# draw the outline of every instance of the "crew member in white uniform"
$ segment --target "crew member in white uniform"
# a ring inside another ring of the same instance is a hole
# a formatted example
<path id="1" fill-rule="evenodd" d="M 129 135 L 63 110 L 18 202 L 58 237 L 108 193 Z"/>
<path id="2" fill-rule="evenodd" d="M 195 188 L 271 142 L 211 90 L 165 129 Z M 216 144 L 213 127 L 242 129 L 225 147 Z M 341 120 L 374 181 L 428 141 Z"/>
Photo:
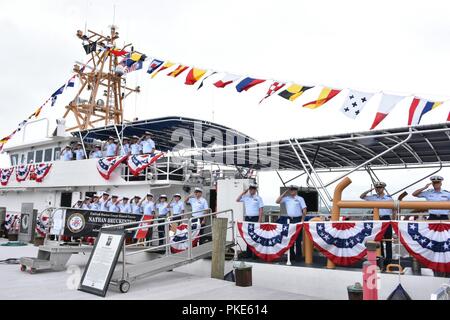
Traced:
<path id="1" fill-rule="evenodd" d="M 77 200 L 77 201 L 72 207 L 72 208 L 76 208 L 81 209 L 83 205 L 83 200 Z"/>
<path id="2" fill-rule="evenodd" d="M 82 209 L 88 210 L 90 209 L 91 199 L 90 197 L 85 197 L 85 199 L 82 206 Z"/>
<path id="3" fill-rule="evenodd" d="M 152 219 L 155 217 L 155 204 L 153 200 L 154 196 L 150 193 L 147 193 L 146 197 L 141 200 L 139 204 L 142 208 L 143 214 L 151 217 L 149 218 Z M 152 239 L 153 231 L 153 227 L 149 227 L 147 231 L 146 237 L 146 241 L 150 241 Z M 148 220 L 148 218 L 145 219 Z"/>
<path id="4" fill-rule="evenodd" d="M 77 145 L 77 149 L 75 151 L 76 160 L 82 160 L 86 158 L 85 153 L 83 147 L 81 143 L 78 143 Z"/>
<path id="5" fill-rule="evenodd" d="M 392 197 L 385 192 L 386 183 L 380 181 L 374 183 L 374 188 L 368 190 L 364 192 L 360 195 L 360 198 L 367 201 L 393 201 Z M 389 241 L 383 241 L 386 247 L 386 252 L 385 252 L 383 243 L 381 246 L 381 252 L 384 259 L 383 268 L 390 264 L 392 260 L 392 228 L 390 224 L 382 238 Z M 379 212 L 380 220 L 391 220 L 393 211 L 390 209 L 379 208 Z M 372 195 L 368 195 L 369 192 L 373 191 L 374 189 L 376 193 Z"/>
<path id="6" fill-rule="evenodd" d="M 117 195 L 113 195 L 110 200 L 108 206 L 108 211 L 113 212 L 120 212 L 119 204 L 119 200 Z"/>
<path id="7" fill-rule="evenodd" d="M 263 208 L 264 206 L 262 198 L 257 194 L 257 184 L 250 184 L 249 188 L 245 189 L 238 197 L 235 201 L 244 203 L 244 221 L 255 222 L 262 222 L 263 212 Z M 254 254 L 247 245 L 246 256 L 248 258 L 255 258 Z"/>
<path id="8" fill-rule="evenodd" d="M 72 146 L 67 145 L 63 151 L 61 153 L 60 159 L 64 161 L 69 161 L 73 159 L 73 153 L 71 147 Z"/>
<path id="9" fill-rule="evenodd" d="M 96 145 L 95 148 L 95 150 L 91 152 L 90 158 L 102 158 L 103 156 L 103 154 L 101 150 L 101 146 L 100 145 Z"/>
<path id="10" fill-rule="evenodd" d="M 106 192 L 105 191 L 102 195 L 102 197 L 99 201 L 99 210 L 104 211 L 108 211 L 109 194 Z"/>
<path id="11" fill-rule="evenodd" d="M 148 154 L 153 155 L 155 150 L 155 144 L 153 140 L 151 138 L 151 133 L 147 131 L 146 130 L 145 134 L 142 139 L 141 143 L 142 149 L 142 153 L 144 154 Z"/>
<path id="12" fill-rule="evenodd" d="M 428 201 L 450 201 L 450 192 L 442 189 L 442 181 L 445 179 L 441 176 L 434 176 L 430 177 L 431 183 L 429 183 L 424 187 L 413 192 L 412 195 L 419 198 L 424 198 Z M 449 210 L 443 209 L 429 209 L 428 212 L 429 213 L 428 220 L 449 220 Z M 426 190 L 432 183 L 433 188 Z"/>
<path id="13" fill-rule="evenodd" d="M 131 206 L 129 202 L 129 198 L 127 197 L 123 197 L 119 205 L 120 212 L 123 213 L 131 213 Z"/>
<path id="14" fill-rule="evenodd" d="M 185 210 L 184 204 L 182 200 L 181 199 L 181 195 L 178 193 L 177 193 L 173 195 L 173 199 L 169 206 L 171 211 L 173 221 L 177 221 L 181 219 L 183 214 Z"/>
<path id="15" fill-rule="evenodd" d="M 108 157 L 112 157 L 117 155 L 117 145 L 114 140 L 114 138 L 110 136 L 106 144 L 105 143 L 106 156 Z"/>
<path id="16" fill-rule="evenodd" d="M 142 207 L 140 205 L 140 201 L 141 197 L 137 196 L 135 196 L 132 201 L 131 206 L 131 213 L 136 214 L 137 214 L 141 215 L 143 211 L 142 212 Z"/>
<path id="17" fill-rule="evenodd" d="M 289 218 L 289 223 L 295 224 L 305 220 L 307 211 L 307 207 L 303 197 L 299 196 L 298 195 L 299 186 L 291 185 L 285 192 L 276 199 L 276 203 L 279 204 L 283 203 L 285 206 L 286 212 Z M 297 238 L 295 242 L 295 251 L 293 246 L 291 247 L 290 252 L 291 257 L 293 257 L 295 261 L 300 261 L 302 254 L 302 249 L 301 245 L 302 239 L 302 231 Z"/>
<path id="18" fill-rule="evenodd" d="M 130 145 L 130 139 L 128 137 L 124 137 L 123 140 L 122 145 L 120 149 L 120 156 L 130 155 L 131 154 Z"/>
<path id="19" fill-rule="evenodd" d="M 204 226 L 206 221 L 204 215 L 208 213 L 207 211 L 209 207 L 206 199 L 202 195 L 202 189 L 198 187 L 194 189 L 194 194 L 189 195 L 185 199 L 185 204 L 189 204 L 191 207 L 192 217 L 196 218 L 191 220 L 193 222 L 198 222 L 199 220 L 201 226 Z M 205 237 L 201 237 L 205 232 L 203 227 L 200 231 L 200 244 L 205 243 Z"/>
<path id="20" fill-rule="evenodd" d="M 167 201 L 167 197 L 165 194 L 161 194 L 163 195 L 160 195 L 159 199 L 155 206 L 156 218 L 165 218 L 168 216 L 169 210 L 169 205 Z M 163 245 L 165 236 L 165 225 L 158 225 L 157 230 L 158 228 L 158 231 L 159 245 Z M 166 220 L 162 219 L 157 221 L 159 222 L 158 223 L 166 222 L 164 221 Z"/>
<path id="21" fill-rule="evenodd" d="M 130 146 L 130 149 L 131 155 L 137 155 L 141 154 L 141 144 L 139 142 L 139 137 L 137 136 L 133 136 L 132 143 Z"/>

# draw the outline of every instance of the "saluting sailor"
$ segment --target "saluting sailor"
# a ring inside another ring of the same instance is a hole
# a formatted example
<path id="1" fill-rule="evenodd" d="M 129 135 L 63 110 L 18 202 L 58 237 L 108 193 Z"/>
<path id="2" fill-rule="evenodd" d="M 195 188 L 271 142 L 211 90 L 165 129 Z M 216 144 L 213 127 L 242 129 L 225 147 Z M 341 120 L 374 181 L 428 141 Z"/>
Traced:
<path id="1" fill-rule="evenodd" d="M 67 145 L 63 151 L 61 152 L 60 159 L 64 161 L 69 161 L 73 159 L 73 153 L 70 145 Z"/>
<path id="2" fill-rule="evenodd" d="M 117 155 L 117 145 L 114 140 L 114 137 L 110 136 L 108 139 L 107 143 L 105 144 L 106 154 L 107 157 L 112 157 Z"/>
<path id="3" fill-rule="evenodd" d="M 120 156 L 130 155 L 131 152 L 130 147 L 130 139 L 127 137 L 125 137 L 124 136 L 122 145 L 120 149 Z"/>
<path id="4" fill-rule="evenodd" d="M 424 187 L 414 191 L 412 195 L 419 198 L 424 198 L 428 201 L 450 201 L 450 192 L 446 191 L 447 190 L 442 190 L 442 181 L 445 179 L 441 176 L 437 175 L 430 177 L 431 183 L 429 183 Z M 428 220 L 449 220 L 449 210 L 445 209 L 431 209 L 427 211 L 429 212 Z M 426 190 L 432 183 L 433 188 Z"/>
<path id="5" fill-rule="evenodd" d="M 156 218 L 165 218 L 168 216 L 169 210 L 167 201 L 167 197 L 165 194 L 161 194 L 163 195 L 160 195 L 159 199 L 155 206 Z M 165 231 L 165 226 L 164 224 L 162 225 L 158 225 L 157 230 L 158 228 L 158 233 L 159 243 L 160 247 L 164 243 Z M 162 223 L 167 222 L 163 219 L 159 220 L 158 219 L 158 223 Z"/>
<path id="6" fill-rule="evenodd" d="M 291 185 L 285 192 L 276 199 L 276 203 L 279 204 L 284 203 L 289 220 L 290 223 L 298 223 L 305 220 L 306 215 L 307 211 L 307 207 L 303 197 L 298 195 L 299 186 Z M 295 254 L 294 251 L 294 246 L 291 247 L 290 252 L 291 257 L 293 257 L 295 261 L 300 261 L 302 254 L 302 248 L 301 244 L 302 240 L 302 231 L 297 238 L 295 242 Z"/>
<path id="7" fill-rule="evenodd" d="M 129 202 L 129 198 L 124 196 L 120 202 L 119 207 L 121 213 L 131 213 L 131 206 Z"/>
<path id="8" fill-rule="evenodd" d="M 194 194 L 188 195 L 185 199 L 185 204 L 189 204 L 191 206 L 192 218 L 193 216 L 192 222 L 200 222 L 200 227 L 204 226 L 206 220 L 204 216 L 207 212 L 209 206 L 206 200 L 202 195 L 202 189 L 197 187 L 194 190 Z M 205 228 L 200 228 L 200 244 L 204 243 L 205 239 L 201 236 L 205 233 Z"/>
<path id="9" fill-rule="evenodd" d="M 106 192 L 105 191 L 102 195 L 102 197 L 99 201 L 99 210 L 104 211 L 108 211 L 109 194 Z"/>
<path id="10" fill-rule="evenodd" d="M 101 146 L 100 145 L 96 145 L 95 148 L 95 150 L 91 152 L 90 158 L 102 158 L 103 156 L 103 154 L 101 150 Z"/>
<path id="11" fill-rule="evenodd" d="M 119 204 L 118 196 L 117 195 L 113 195 L 110 200 L 108 206 L 108 211 L 113 212 L 118 212 L 120 211 Z"/>
<path id="12" fill-rule="evenodd" d="M 131 208 L 131 213 L 136 214 L 137 214 L 141 215 L 143 211 L 142 210 L 142 206 L 141 208 L 140 201 L 141 197 L 137 196 L 136 196 L 132 199 Z"/>
<path id="13" fill-rule="evenodd" d="M 132 138 L 132 144 L 130 145 L 130 149 L 131 155 L 137 155 L 141 154 L 141 146 L 139 142 L 139 137 L 135 135 Z"/>
<path id="14" fill-rule="evenodd" d="M 244 221 L 255 222 L 262 222 L 263 210 L 264 205 L 261 197 L 257 193 L 257 184 L 250 184 L 249 188 L 248 188 L 241 193 L 235 201 L 244 203 Z M 251 251 L 247 245 L 246 256 L 248 258 L 253 258 L 255 255 Z"/>
<path id="15" fill-rule="evenodd" d="M 152 193 L 147 193 L 146 197 L 141 200 L 139 204 L 141 207 L 144 215 L 148 215 L 152 217 L 150 219 L 154 218 L 155 209 L 155 205 L 153 199 L 154 197 Z M 149 228 L 148 228 L 146 236 L 146 241 L 150 241 L 152 239 L 153 231 L 153 227 Z M 146 220 L 148 220 L 147 217 Z"/>
<path id="16" fill-rule="evenodd" d="M 85 197 L 85 199 L 82 206 L 82 209 L 88 210 L 90 209 L 91 199 L 90 197 Z"/>
<path id="17" fill-rule="evenodd" d="M 386 183 L 380 181 L 374 183 L 374 187 L 362 193 L 359 197 L 363 200 L 370 201 L 393 201 L 392 197 L 385 192 Z M 382 238 L 389 240 L 385 242 L 386 249 L 386 253 L 382 244 L 381 249 L 382 256 L 385 258 L 384 263 L 384 267 L 391 263 L 392 259 L 392 228 L 390 224 Z M 380 208 L 379 211 L 380 220 L 391 220 L 393 211 L 390 209 Z M 375 194 L 371 195 L 367 194 L 372 191 L 375 190 Z"/>
<path id="18" fill-rule="evenodd" d="M 75 151 L 76 160 L 82 160 L 86 158 L 84 150 L 81 143 L 78 143 L 77 145 L 77 149 Z"/>
<path id="19" fill-rule="evenodd" d="M 169 206 L 171 210 L 172 218 L 173 221 L 177 221 L 181 219 L 182 217 L 183 212 L 184 214 L 185 209 L 183 201 L 181 199 L 181 195 L 178 193 L 177 193 L 173 195 L 173 199 Z"/>
<path id="20" fill-rule="evenodd" d="M 142 149 L 142 153 L 144 154 L 148 154 L 153 155 L 155 150 L 155 144 L 151 137 L 152 134 L 148 131 L 146 131 L 142 139 L 141 143 Z"/>

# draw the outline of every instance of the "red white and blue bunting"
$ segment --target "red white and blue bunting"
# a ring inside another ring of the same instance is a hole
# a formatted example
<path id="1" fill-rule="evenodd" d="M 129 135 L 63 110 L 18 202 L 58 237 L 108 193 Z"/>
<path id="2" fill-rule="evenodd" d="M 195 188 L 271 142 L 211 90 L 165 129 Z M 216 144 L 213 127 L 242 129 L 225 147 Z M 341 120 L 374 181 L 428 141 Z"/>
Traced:
<path id="1" fill-rule="evenodd" d="M 450 222 L 441 222 L 437 223 L 427 222 L 411 222 L 401 221 L 399 222 L 392 222 L 393 229 L 399 237 L 401 242 L 408 252 L 421 263 L 431 269 L 440 272 L 450 273 Z"/>
<path id="2" fill-rule="evenodd" d="M 342 222 L 335 222 L 327 221 L 322 222 L 318 221 L 305 223 L 305 230 L 310 239 L 313 241 L 315 247 L 319 249 L 327 258 L 337 265 L 341 265 L 346 266 L 354 264 L 364 258 L 367 250 L 365 246 L 365 241 L 380 241 L 389 225 L 390 222 L 374 221 Z"/>
<path id="3" fill-rule="evenodd" d="M 39 164 L 36 164 L 34 167 L 34 173 L 35 179 L 33 179 L 37 182 L 42 182 L 49 172 L 52 166 L 52 164 L 50 163 L 43 163 Z"/>
<path id="4" fill-rule="evenodd" d="M 126 156 L 108 157 L 104 158 L 100 158 L 97 162 L 97 169 L 100 174 L 104 179 L 109 180 L 111 174 L 120 164 L 126 160 L 128 156 L 124 155 Z"/>
<path id="5" fill-rule="evenodd" d="M 175 234 L 170 238 L 170 247 L 172 253 L 178 253 L 184 251 L 188 249 L 188 224 L 184 223 L 177 226 Z M 192 243 L 192 247 L 197 246 L 199 239 L 200 230 L 201 226 L 199 222 L 196 222 L 191 224 Z"/>
<path id="6" fill-rule="evenodd" d="M 25 181 L 30 173 L 31 165 L 27 164 L 23 165 L 20 165 L 16 167 L 16 180 L 19 182 Z"/>
<path id="7" fill-rule="evenodd" d="M 15 231 L 19 231 L 20 225 L 20 213 L 9 213 L 7 212 L 5 216 L 5 229 L 9 231 L 10 232 L 14 230 Z"/>
<path id="8" fill-rule="evenodd" d="M 6 186 L 7 185 L 12 174 L 14 170 L 13 166 L 12 168 L 2 169 L 0 169 L 0 182 L 2 186 Z"/>
<path id="9" fill-rule="evenodd" d="M 263 260 L 270 262 L 271 261 L 278 259 L 292 246 L 299 235 L 302 227 L 302 223 L 292 224 L 261 223 L 243 222 L 238 222 L 237 224 L 239 232 L 242 238 L 253 253 Z"/>
<path id="10" fill-rule="evenodd" d="M 135 176 L 139 175 L 139 173 L 146 169 L 146 168 L 152 164 L 158 159 L 163 156 L 163 152 L 158 154 L 154 156 L 148 155 L 132 155 L 128 157 L 128 166 L 130 170 L 131 173 Z"/>
<path id="11" fill-rule="evenodd" d="M 49 215 L 48 211 L 44 211 L 43 213 L 38 216 L 35 229 L 36 233 L 42 237 L 45 237 L 47 228 L 48 227 L 50 215 Z"/>

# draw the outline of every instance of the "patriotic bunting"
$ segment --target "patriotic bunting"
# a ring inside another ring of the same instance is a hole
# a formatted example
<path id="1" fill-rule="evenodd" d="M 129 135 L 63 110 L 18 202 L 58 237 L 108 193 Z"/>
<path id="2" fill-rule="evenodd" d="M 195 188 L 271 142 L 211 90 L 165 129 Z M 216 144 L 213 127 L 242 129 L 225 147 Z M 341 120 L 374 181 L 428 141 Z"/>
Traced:
<path id="1" fill-rule="evenodd" d="M 189 244 L 188 243 L 188 224 L 184 223 L 177 226 L 177 227 L 174 235 L 170 237 L 170 245 L 171 253 L 177 253 L 182 252 L 188 249 Z M 201 226 L 199 222 L 191 223 L 191 231 L 192 245 L 193 247 L 197 246 L 199 240 L 200 230 Z"/>
<path id="2" fill-rule="evenodd" d="M 17 182 L 21 182 L 26 180 L 30 172 L 31 166 L 32 165 L 26 164 L 24 165 L 22 165 L 16 166 L 15 173 L 16 171 L 16 178 Z"/>
<path id="3" fill-rule="evenodd" d="M 317 108 L 321 106 L 330 100 L 342 91 L 330 88 L 324 88 L 320 93 L 318 99 L 314 101 L 309 102 L 303 105 L 303 107 L 313 109 Z"/>
<path id="4" fill-rule="evenodd" d="M 126 160 L 128 156 L 124 154 L 124 156 L 111 157 L 101 158 L 97 161 L 97 169 L 100 174 L 104 179 L 109 180 L 111 174 L 120 164 Z"/>
<path id="5" fill-rule="evenodd" d="M 360 114 L 362 110 L 373 95 L 372 93 L 360 92 L 361 91 L 350 90 L 341 108 L 341 112 L 342 112 L 348 117 L 354 119 Z"/>
<path id="6" fill-rule="evenodd" d="M 315 247 L 319 249 L 327 258 L 337 265 L 341 265 L 346 266 L 351 265 L 359 261 L 366 256 L 366 251 L 365 242 L 371 240 L 380 241 L 389 225 L 390 222 L 374 221 L 340 222 L 311 222 L 305 223 L 305 230 L 310 239 L 313 241 Z"/>
<path id="7" fill-rule="evenodd" d="M 187 69 L 188 69 L 188 66 L 185 66 L 180 64 L 176 69 L 168 73 L 167 76 L 170 76 L 175 78 L 176 77 L 182 73 Z"/>
<path id="8" fill-rule="evenodd" d="M 49 172 L 52 166 L 52 164 L 50 163 L 43 163 L 39 164 L 36 164 L 34 167 L 35 181 L 38 182 L 42 182 Z"/>
<path id="9" fill-rule="evenodd" d="M 373 122 L 370 129 L 374 129 L 380 122 L 384 120 L 387 116 L 393 109 L 405 96 L 392 95 L 386 94 L 383 93 L 380 104 L 379 106 Z"/>
<path id="10" fill-rule="evenodd" d="M 191 69 L 186 77 L 185 84 L 188 85 L 194 85 L 198 80 L 204 76 L 207 71 L 208 70 L 193 68 L 191 68 Z"/>
<path id="11" fill-rule="evenodd" d="M 303 86 L 293 83 L 295 84 L 291 84 L 286 90 L 284 90 L 278 94 L 279 96 L 291 101 L 293 101 L 296 99 L 306 91 L 312 88 L 314 87 L 311 87 Z"/>
<path id="12" fill-rule="evenodd" d="M 236 87 L 237 92 L 239 92 L 246 91 L 254 86 L 264 82 L 266 81 L 262 79 L 258 79 L 247 77 L 246 77 L 237 84 Z"/>
<path id="13" fill-rule="evenodd" d="M 240 76 L 239 75 L 231 74 L 226 74 L 222 79 L 214 83 L 214 87 L 215 86 L 218 88 L 223 88 L 232 83 L 240 78 Z"/>
<path id="14" fill-rule="evenodd" d="M 7 212 L 5 216 L 5 229 L 9 231 L 13 230 L 18 231 L 20 227 L 20 213 L 9 213 Z"/>
<path id="15" fill-rule="evenodd" d="M 12 174 L 14 170 L 13 166 L 12 168 L 2 169 L 0 169 L 0 182 L 2 186 L 6 186 L 7 185 Z"/>
<path id="16" fill-rule="evenodd" d="M 281 83 L 277 81 L 274 81 L 269 88 L 265 96 L 260 100 L 259 104 L 264 100 L 268 98 L 283 87 L 285 86 L 285 83 Z"/>
<path id="17" fill-rule="evenodd" d="M 152 157 L 151 155 L 132 155 L 128 157 L 128 166 L 130 170 L 131 173 L 135 176 L 139 175 L 140 172 L 144 170 L 158 159 L 163 156 L 163 152 L 158 154 Z"/>
<path id="18" fill-rule="evenodd" d="M 292 246 L 299 235 L 302 227 L 302 223 L 292 224 L 260 223 L 242 222 L 237 222 L 239 232 L 242 238 L 253 253 L 263 260 L 269 262 L 278 259 Z"/>
<path id="19" fill-rule="evenodd" d="M 450 222 L 444 222 L 437 223 L 429 222 L 423 222 L 393 221 L 392 225 L 395 232 L 399 237 L 401 242 L 408 252 L 422 264 L 435 271 L 440 272 L 450 273 Z"/>
<path id="20" fill-rule="evenodd" d="M 409 110 L 408 125 L 418 125 L 420 122 L 423 115 L 432 110 L 436 108 L 444 102 L 435 102 L 429 101 L 415 97 L 412 102 Z"/>
<path id="21" fill-rule="evenodd" d="M 45 237 L 47 230 L 48 225 L 50 216 L 48 212 L 49 211 L 43 211 L 37 218 L 36 225 L 35 229 L 36 233 L 42 237 Z"/>
<path id="22" fill-rule="evenodd" d="M 164 61 L 156 59 L 153 59 L 150 64 L 147 71 L 148 74 L 151 74 L 162 65 Z"/>

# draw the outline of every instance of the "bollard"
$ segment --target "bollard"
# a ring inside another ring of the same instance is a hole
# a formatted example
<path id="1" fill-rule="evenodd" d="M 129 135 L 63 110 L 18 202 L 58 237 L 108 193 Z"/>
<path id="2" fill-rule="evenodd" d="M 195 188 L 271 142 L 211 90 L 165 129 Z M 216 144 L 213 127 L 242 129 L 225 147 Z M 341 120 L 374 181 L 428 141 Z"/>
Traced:
<path id="1" fill-rule="evenodd" d="M 367 260 L 363 264 L 363 300 L 378 300 L 378 285 L 377 281 L 378 276 L 377 271 L 378 267 L 377 266 L 377 250 L 379 247 L 379 243 L 374 241 L 366 241 L 367 255 Z"/>
<path id="2" fill-rule="evenodd" d="M 349 300 L 363 300 L 363 289 L 360 283 L 358 282 L 354 283 L 356 284 L 347 287 L 347 289 Z"/>
<path id="3" fill-rule="evenodd" d="M 212 221 L 212 236 L 213 240 L 212 247 L 211 274 L 211 278 L 214 278 L 222 280 L 224 277 L 225 255 L 225 249 L 226 235 L 228 223 L 228 218 L 214 218 Z"/>

